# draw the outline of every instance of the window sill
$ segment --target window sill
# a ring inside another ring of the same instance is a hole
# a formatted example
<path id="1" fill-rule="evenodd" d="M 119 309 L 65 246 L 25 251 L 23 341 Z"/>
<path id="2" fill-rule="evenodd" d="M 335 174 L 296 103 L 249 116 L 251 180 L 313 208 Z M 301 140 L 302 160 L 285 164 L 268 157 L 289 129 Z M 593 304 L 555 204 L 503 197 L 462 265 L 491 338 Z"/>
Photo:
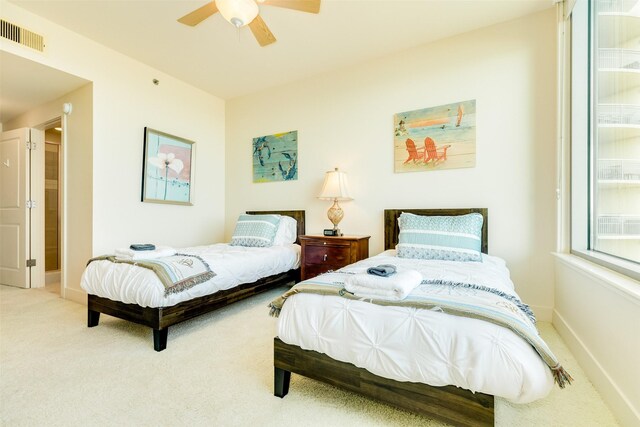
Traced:
<path id="1" fill-rule="evenodd" d="M 564 253 L 554 253 L 553 255 L 563 264 L 581 273 L 591 276 L 607 287 L 620 294 L 627 299 L 633 301 L 640 306 L 640 282 L 602 266 L 588 261 L 578 256 Z"/>

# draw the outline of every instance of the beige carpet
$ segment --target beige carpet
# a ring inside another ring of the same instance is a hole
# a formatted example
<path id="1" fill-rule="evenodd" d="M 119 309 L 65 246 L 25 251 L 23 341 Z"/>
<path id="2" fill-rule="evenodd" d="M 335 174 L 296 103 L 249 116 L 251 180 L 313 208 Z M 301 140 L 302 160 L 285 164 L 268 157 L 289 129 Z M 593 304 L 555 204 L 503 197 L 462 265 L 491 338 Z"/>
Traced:
<path id="1" fill-rule="evenodd" d="M 437 422 L 390 407 L 293 374 L 289 395 L 282 399 L 273 396 L 272 342 L 276 320 L 267 316 L 266 303 L 285 288 L 254 297 L 169 329 L 168 350 L 158 353 L 153 350 L 151 329 L 102 315 L 99 326 L 90 329 L 86 327 L 86 307 L 63 299 L 45 290 L 23 290 L 0 286 L 0 421 L 3 426 L 78 426 L 83 425 L 188 426 L 442 426 Z M 555 389 L 547 398 L 528 405 L 512 405 L 501 399 L 496 399 L 496 426 L 616 426 L 616 421 L 551 325 L 542 323 L 540 327 L 541 333 L 576 381 L 566 390 Z"/>

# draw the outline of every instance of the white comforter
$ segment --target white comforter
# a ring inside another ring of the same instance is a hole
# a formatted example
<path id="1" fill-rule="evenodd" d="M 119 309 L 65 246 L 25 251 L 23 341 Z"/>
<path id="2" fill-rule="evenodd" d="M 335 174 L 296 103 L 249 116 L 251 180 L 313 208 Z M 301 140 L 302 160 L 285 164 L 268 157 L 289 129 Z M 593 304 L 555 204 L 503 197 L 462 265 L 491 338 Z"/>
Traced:
<path id="1" fill-rule="evenodd" d="M 128 264 L 105 261 L 94 261 L 89 264 L 82 275 L 81 286 L 87 293 L 126 303 L 137 304 L 144 307 L 165 307 L 174 305 L 184 301 L 234 287 L 240 284 L 253 282 L 261 278 L 298 268 L 300 264 L 300 246 L 296 244 L 258 248 L 221 244 L 184 248 L 178 252 L 201 256 L 216 274 L 214 278 L 182 292 L 165 296 L 165 289 L 154 272 L 148 269 Z"/>
<path id="2" fill-rule="evenodd" d="M 323 353 L 336 360 L 352 363 L 379 376 L 401 381 L 419 382 L 435 386 L 454 385 L 467 389 L 503 397 L 515 403 L 527 403 L 546 396 L 550 391 L 554 383 L 550 370 L 530 345 L 510 330 L 485 321 L 445 314 L 441 312 L 404 307 L 388 307 L 332 296 L 301 293 L 289 298 L 282 308 L 278 323 L 278 336 L 286 343 Z M 382 264 L 391 264 L 420 271 L 424 278 L 486 285 L 512 294 L 516 294 L 503 259 L 484 255 L 482 263 L 471 262 L 433 261 L 397 258 L 394 251 L 387 251 L 379 255 L 346 267 L 340 271 L 364 272 L 369 267 Z M 330 273 L 323 280 L 344 281 L 344 274 Z"/>

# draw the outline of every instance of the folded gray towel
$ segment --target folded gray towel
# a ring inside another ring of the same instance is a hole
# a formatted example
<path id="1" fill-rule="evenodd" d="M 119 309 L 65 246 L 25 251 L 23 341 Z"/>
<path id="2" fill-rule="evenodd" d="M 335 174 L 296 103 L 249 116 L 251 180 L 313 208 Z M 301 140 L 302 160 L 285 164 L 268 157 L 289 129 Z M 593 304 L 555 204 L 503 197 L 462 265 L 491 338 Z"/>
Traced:
<path id="1" fill-rule="evenodd" d="M 373 267 L 371 267 L 367 269 L 367 273 L 370 274 L 383 277 L 387 277 L 392 275 L 396 273 L 396 267 L 393 265 L 387 264 L 384 264 Z"/>
<path id="2" fill-rule="evenodd" d="M 130 244 L 130 249 L 137 251 L 148 251 L 155 250 L 156 246 L 152 244 Z"/>

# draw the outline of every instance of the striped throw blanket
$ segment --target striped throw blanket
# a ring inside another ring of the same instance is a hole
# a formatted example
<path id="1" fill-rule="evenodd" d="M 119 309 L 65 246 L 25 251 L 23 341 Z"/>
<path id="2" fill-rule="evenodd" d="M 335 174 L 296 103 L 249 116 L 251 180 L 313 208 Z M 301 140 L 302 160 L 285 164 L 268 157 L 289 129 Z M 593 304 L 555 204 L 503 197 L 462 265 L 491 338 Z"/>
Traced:
<path id="1" fill-rule="evenodd" d="M 573 379 L 565 370 L 539 334 L 533 320 L 523 307 L 527 307 L 512 297 L 506 298 L 498 293 L 472 285 L 467 286 L 457 283 L 431 283 L 426 281 L 411 292 L 407 298 L 402 300 L 388 300 L 364 298 L 353 295 L 344 289 L 344 281 L 330 279 L 348 275 L 346 273 L 335 272 L 328 275 L 324 275 L 299 283 L 269 304 L 271 316 L 278 317 L 283 306 L 288 298 L 299 293 L 310 293 L 364 301 L 383 306 L 398 306 L 441 311 L 448 314 L 483 320 L 509 329 L 528 342 L 548 366 L 553 374 L 555 382 L 562 388 Z"/>
<path id="2" fill-rule="evenodd" d="M 133 260 L 119 259 L 112 255 L 102 256 L 90 259 L 88 264 L 94 261 L 104 260 L 116 263 L 122 263 L 129 264 L 152 270 L 157 276 L 165 288 L 165 296 L 183 291 L 191 288 L 198 284 L 208 281 L 216 275 L 205 261 L 200 256 L 177 253 L 172 256 L 150 259 L 137 259 Z"/>

